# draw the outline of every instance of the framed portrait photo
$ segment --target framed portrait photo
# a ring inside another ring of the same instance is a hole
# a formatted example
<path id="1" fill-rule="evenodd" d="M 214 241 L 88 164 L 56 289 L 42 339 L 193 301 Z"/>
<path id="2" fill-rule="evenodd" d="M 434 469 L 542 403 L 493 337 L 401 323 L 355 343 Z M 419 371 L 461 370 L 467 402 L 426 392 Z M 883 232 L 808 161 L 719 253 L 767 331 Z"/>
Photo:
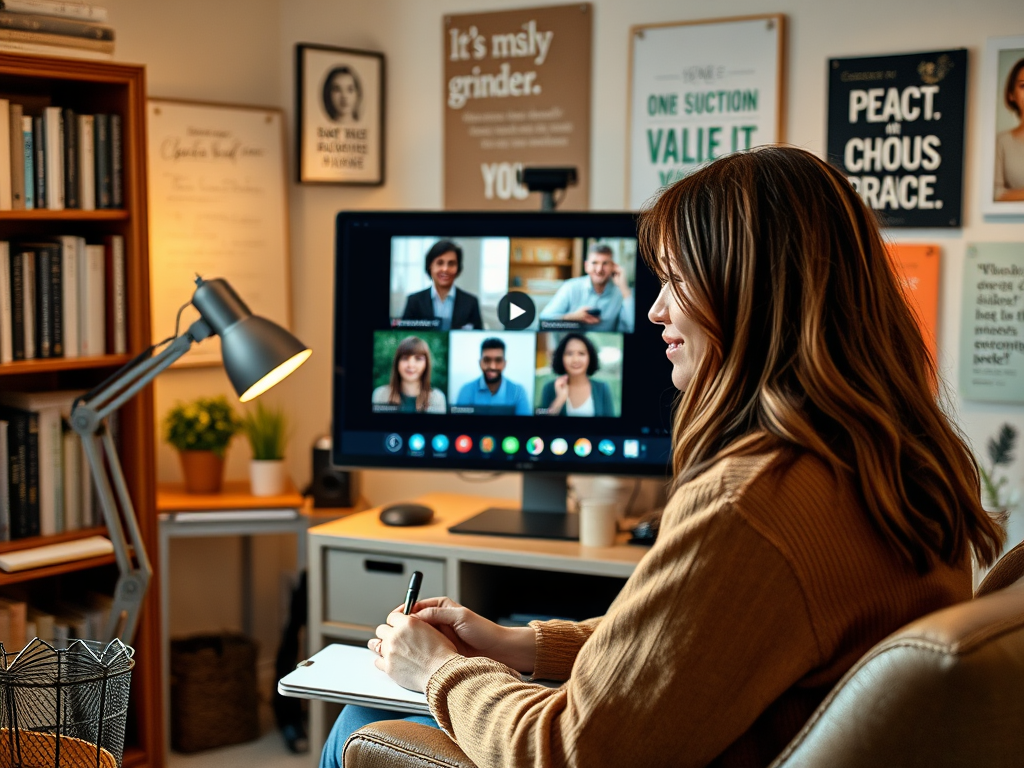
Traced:
<path id="1" fill-rule="evenodd" d="M 982 139 L 981 210 L 987 214 L 1003 214 L 1024 215 L 1024 35 L 1007 37 L 989 38 L 986 43 L 982 77 Z"/>
<path id="2" fill-rule="evenodd" d="M 299 43 L 296 47 L 297 99 L 297 156 L 298 182 L 305 183 L 380 185 L 384 180 L 384 100 L 385 64 L 383 53 Z"/>

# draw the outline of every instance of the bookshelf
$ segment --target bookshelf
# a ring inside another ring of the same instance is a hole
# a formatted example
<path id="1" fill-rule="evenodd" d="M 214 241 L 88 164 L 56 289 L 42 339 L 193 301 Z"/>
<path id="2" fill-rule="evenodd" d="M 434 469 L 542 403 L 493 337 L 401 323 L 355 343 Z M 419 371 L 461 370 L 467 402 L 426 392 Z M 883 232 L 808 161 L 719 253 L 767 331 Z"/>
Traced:
<path id="1" fill-rule="evenodd" d="M 149 296 L 150 290 L 146 194 L 145 67 L 88 60 L 0 53 L 0 97 L 23 105 L 26 114 L 37 115 L 46 106 L 69 107 L 79 113 L 108 113 L 122 116 L 123 208 L 92 210 L 0 210 L 0 241 L 74 235 L 86 238 L 88 243 L 101 243 L 106 235 L 120 235 L 124 241 L 127 353 L 68 359 L 53 357 L 0 364 L 0 390 L 27 392 L 86 389 L 98 384 L 151 343 Z M 124 761 L 125 768 L 162 768 L 164 760 L 160 651 L 159 583 L 153 578 L 134 642 L 136 666 L 133 670 Z M 119 453 L 144 540 L 152 558 L 157 550 L 152 392 L 150 387 L 131 400 L 119 413 Z M 110 593 L 118 575 L 111 555 L 9 574 L 0 574 L 0 593 L 30 600 L 87 586 Z M 85 528 L 72 532 L 0 543 L 0 550 L 9 551 L 103 533 L 104 528 Z"/>
<path id="2" fill-rule="evenodd" d="M 562 281 L 582 274 L 582 240 L 570 238 L 513 238 L 510 242 L 509 289 L 527 292 L 533 297 L 548 299 L 553 295 Z"/>

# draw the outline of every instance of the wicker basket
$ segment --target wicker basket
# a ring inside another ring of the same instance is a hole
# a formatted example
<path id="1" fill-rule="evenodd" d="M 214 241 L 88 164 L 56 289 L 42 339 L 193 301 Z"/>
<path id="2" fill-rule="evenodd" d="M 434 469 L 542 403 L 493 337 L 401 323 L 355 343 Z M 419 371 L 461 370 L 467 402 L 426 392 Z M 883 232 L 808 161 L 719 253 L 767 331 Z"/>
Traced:
<path id="1" fill-rule="evenodd" d="M 225 633 L 214 635 L 200 635 L 171 642 L 171 745 L 176 751 L 186 753 L 250 741 L 259 737 L 259 701 L 256 669 L 257 643 L 242 634 Z"/>

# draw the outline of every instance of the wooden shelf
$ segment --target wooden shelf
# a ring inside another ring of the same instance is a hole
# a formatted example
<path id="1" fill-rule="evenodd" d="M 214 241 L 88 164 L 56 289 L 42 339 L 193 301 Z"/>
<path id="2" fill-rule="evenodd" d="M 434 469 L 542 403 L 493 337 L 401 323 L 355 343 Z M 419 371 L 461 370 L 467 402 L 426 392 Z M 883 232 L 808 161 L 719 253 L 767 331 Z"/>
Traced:
<path id="1" fill-rule="evenodd" d="M 128 211 L 120 209 L 86 210 L 68 209 L 60 210 L 38 209 L 31 210 L 8 210 L 0 211 L 0 222 L 11 221 L 41 221 L 58 223 L 63 222 L 82 222 L 86 221 L 107 222 L 126 221 L 129 217 Z"/>
<path id="2" fill-rule="evenodd" d="M 0 364 L 0 376 L 8 376 L 78 370 L 88 370 L 104 368 L 115 369 L 121 367 L 130 360 L 130 355 L 105 355 L 96 357 L 58 358 L 37 359 Z"/>
<path id="3" fill-rule="evenodd" d="M 54 535 L 24 538 L 12 541 L 0 542 L 0 553 L 12 552 L 60 542 L 82 539 L 97 535 L 106 536 L 106 527 L 98 526 Z"/>
<path id="4" fill-rule="evenodd" d="M 22 584 L 40 579 L 58 576 L 65 574 L 83 571 L 116 563 L 115 555 L 111 553 L 106 555 L 20 571 L 9 573 L 0 572 L 0 588 L 15 584 Z"/>

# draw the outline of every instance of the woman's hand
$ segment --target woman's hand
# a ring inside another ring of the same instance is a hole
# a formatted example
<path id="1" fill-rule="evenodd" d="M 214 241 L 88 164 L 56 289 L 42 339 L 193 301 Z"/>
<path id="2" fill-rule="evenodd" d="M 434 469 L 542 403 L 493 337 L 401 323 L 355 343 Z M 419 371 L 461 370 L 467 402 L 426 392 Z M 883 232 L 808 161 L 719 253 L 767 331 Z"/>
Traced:
<path id="1" fill-rule="evenodd" d="M 447 638 L 459 654 L 469 657 L 484 657 L 496 660 L 526 674 L 533 672 L 536 649 L 536 634 L 532 627 L 503 627 L 484 618 L 446 597 L 431 598 L 417 602 L 413 610 L 414 617 L 433 626 Z"/>
<path id="2" fill-rule="evenodd" d="M 426 685 L 433 673 L 450 659 L 458 655 L 455 646 L 437 629 L 414 616 L 404 615 L 399 608 L 387 616 L 387 623 L 378 626 L 376 632 L 377 638 L 370 640 L 366 645 L 379 656 L 374 660 L 375 666 L 385 672 L 400 685 L 411 690 L 425 692 Z"/>
<path id="3" fill-rule="evenodd" d="M 569 391 L 568 375 L 562 375 L 554 379 L 554 386 L 555 398 L 547 408 L 547 413 L 552 415 L 560 413 L 567 400 Z"/>

